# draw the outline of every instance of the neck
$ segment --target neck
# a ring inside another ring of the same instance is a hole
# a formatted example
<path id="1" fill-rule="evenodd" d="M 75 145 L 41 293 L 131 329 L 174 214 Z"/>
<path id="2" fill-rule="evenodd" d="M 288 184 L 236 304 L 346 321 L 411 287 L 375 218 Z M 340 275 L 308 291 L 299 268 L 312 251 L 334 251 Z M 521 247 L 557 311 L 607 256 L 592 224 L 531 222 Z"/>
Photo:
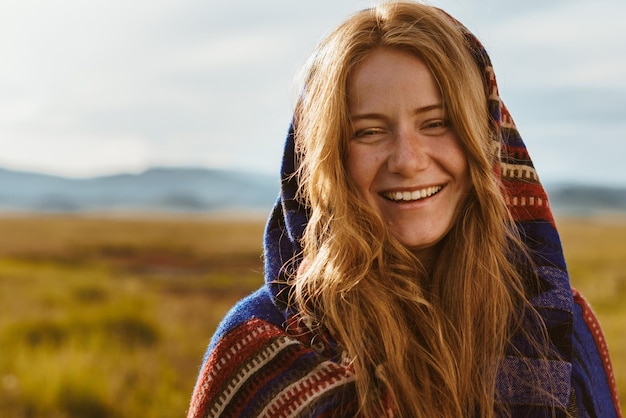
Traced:
<path id="1" fill-rule="evenodd" d="M 439 253 L 439 249 L 437 245 L 426 248 L 414 249 L 412 251 L 419 261 L 428 275 L 429 277 L 432 273 L 434 268 L 435 262 L 437 258 Z"/>

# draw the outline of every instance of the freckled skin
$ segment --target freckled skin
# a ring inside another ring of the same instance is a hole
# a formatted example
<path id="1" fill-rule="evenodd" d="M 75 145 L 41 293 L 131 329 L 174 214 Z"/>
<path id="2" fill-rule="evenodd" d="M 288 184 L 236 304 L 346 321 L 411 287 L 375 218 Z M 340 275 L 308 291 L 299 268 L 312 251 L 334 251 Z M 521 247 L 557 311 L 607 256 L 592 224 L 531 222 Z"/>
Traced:
<path id="1" fill-rule="evenodd" d="M 421 59 L 406 52 L 390 49 L 377 49 L 370 53 L 353 74 L 348 84 L 349 110 L 353 134 L 348 147 L 347 170 L 362 199 L 378 212 L 399 241 L 419 255 L 424 255 L 449 232 L 472 185 L 465 151 L 447 119 L 438 87 L 429 69 Z M 399 192 L 412 192 L 416 191 L 435 192 L 432 196 L 410 201 L 403 200 L 395 201 Z"/>

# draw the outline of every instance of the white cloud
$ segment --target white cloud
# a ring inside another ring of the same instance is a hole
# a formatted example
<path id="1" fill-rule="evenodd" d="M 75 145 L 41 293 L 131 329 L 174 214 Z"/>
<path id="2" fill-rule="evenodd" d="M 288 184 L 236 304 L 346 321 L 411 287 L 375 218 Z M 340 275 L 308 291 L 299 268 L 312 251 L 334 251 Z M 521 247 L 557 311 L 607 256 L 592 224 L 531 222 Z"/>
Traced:
<path id="1" fill-rule="evenodd" d="M 267 60 L 274 60 L 287 53 L 293 41 L 277 31 L 260 33 L 250 32 L 237 33 L 224 37 L 211 38 L 200 44 L 183 46 L 176 52 L 169 54 L 173 59 L 169 66 L 179 70 L 207 71 L 212 72 L 219 70 L 237 68 L 243 66 L 257 65 Z"/>
<path id="2" fill-rule="evenodd" d="M 138 138 L 119 136 L 109 137 L 104 135 L 96 136 L 88 136 L 63 134 L 60 138 L 53 135 L 47 135 L 43 137 L 21 135 L 19 141 L 7 139 L 0 139 L 0 149 L 4 149 L 0 156 L 0 165 L 9 168 L 19 170 L 44 172 L 69 177 L 86 177 L 96 175 L 112 174 L 119 171 L 128 172 L 135 172 L 143 170 L 147 165 L 153 152 L 151 144 Z"/>

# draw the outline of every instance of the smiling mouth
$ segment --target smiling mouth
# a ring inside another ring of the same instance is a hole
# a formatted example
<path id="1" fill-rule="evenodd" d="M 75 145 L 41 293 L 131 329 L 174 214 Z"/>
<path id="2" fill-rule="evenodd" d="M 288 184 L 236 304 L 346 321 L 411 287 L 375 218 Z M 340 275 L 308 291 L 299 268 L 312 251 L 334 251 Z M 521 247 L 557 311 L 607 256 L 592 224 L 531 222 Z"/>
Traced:
<path id="1" fill-rule="evenodd" d="M 435 186 L 413 191 L 404 191 L 386 192 L 382 193 L 383 197 L 389 200 L 398 202 L 401 201 L 416 201 L 421 200 L 434 195 L 441 191 L 443 188 L 443 186 Z"/>

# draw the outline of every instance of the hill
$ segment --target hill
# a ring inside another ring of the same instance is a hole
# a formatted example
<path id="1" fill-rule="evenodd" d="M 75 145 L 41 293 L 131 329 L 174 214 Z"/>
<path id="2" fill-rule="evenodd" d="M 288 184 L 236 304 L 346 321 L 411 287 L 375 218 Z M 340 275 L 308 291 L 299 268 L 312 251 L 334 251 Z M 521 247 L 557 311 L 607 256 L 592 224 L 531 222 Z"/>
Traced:
<path id="1" fill-rule="evenodd" d="M 0 169 L 0 209 L 7 210 L 45 212 L 67 212 L 117 210 L 179 212 L 208 212 L 235 209 L 255 210 L 271 208 L 278 193 L 278 179 L 271 176 L 232 171 L 197 168 L 153 168 L 138 174 L 122 174 L 82 179 L 75 179 L 32 173 Z"/>
<path id="2" fill-rule="evenodd" d="M 626 214 L 626 187 L 615 187 L 592 185 L 570 184 L 557 184 L 551 185 L 546 186 L 554 212 L 559 215 L 578 216 L 621 214 Z"/>
<path id="3" fill-rule="evenodd" d="M 0 169 L 0 210 L 40 212 L 130 211 L 175 212 L 196 212 L 200 213 L 237 210 L 254 211 L 270 211 L 279 190 L 279 177 L 249 172 L 195 168 L 161 168 L 150 169 L 138 174 L 122 174 L 82 179 L 74 179 L 41 174 Z M 571 184 L 548 184 L 547 187 L 553 209 L 557 215 L 585 216 L 612 213 L 626 213 L 626 188 Z"/>

